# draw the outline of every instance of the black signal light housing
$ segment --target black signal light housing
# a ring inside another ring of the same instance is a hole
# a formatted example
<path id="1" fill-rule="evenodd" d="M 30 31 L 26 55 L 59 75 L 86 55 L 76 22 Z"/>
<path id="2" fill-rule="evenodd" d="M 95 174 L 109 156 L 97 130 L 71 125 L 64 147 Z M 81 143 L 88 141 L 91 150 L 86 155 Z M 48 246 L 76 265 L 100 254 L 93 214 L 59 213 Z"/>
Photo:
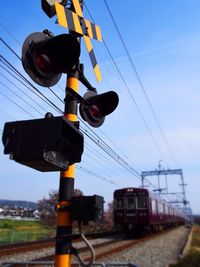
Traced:
<path id="1" fill-rule="evenodd" d="M 81 116 L 87 123 L 93 127 L 99 127 L 104 123 L 105 117 L 114 111 L 118 105 L 119 99 L 117 93 L 113 91 L 105 92 L 107 93 L 98 94 L 94 91 L 88 91 L 83 97 L 84 101 L 80 103 L 80 112 Z"/>
<path id="2" fill-rule="evenodd" d="M 32 80 L 41 86 L 47 87 L 55 85 L 59 81 L 61 77 L 62 73 L 67 73 L 73 70 L 76 66 L 78 62 L 80 54 L 80 45 L 76 37 L 70 34 L 63 34 L 55 36 L 47 30 L 42 31 L 44 32 L 36 32 L 29 35 L 24 42 L 22 49 L 22 64 L 25 70 Z"/>

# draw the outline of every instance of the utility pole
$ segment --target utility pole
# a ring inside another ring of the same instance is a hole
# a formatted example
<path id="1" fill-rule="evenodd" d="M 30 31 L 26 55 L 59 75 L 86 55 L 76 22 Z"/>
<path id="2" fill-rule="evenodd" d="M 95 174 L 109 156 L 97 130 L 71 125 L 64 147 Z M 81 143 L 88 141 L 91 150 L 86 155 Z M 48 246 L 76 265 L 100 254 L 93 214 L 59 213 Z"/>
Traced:
<path id="1" fill-rule="evenodd" d="M 184 183 L 184 180 L 183 173 L 182 169 L 170 169 L 164 170 L 166 169 L 161 170 L 161 165 L 159 160 L 158 170 L 152 171 L 143 171 L 141 174 L 142 180 L 142 184 L 144 188 L 144 183 L 145 177 L 152 176 L 157 176 L 158 178 L 158 189 L 154 190 L 155 191 L 159 191 L 160 194 L 165 195 L 172 195 L 176 196 L 181 195 L 181 200 L 168 201 L 173 204 L 183 204 L 183 205 L 186 209 L 187 204 L 190 203 L 186 200 L 186 196 L 185 187 L 187 184 Z M 181 180 L 181 184 L 179 184 L 182 188 L 183 189 L 179 192 L 168 192 L 168 186 L 167 179 L 167 175 L 179 175 Z M 160 182 L 159 180 L 161 175 L 163 175 L 165 176 L 165 180 L 166 188 L 160 188 Z M 166 191 L 165 193 L 161 192 L 161 191 L 165 189 L 166 189 Z"/>
<path id="2" fill-rule="evenodd" d="M 58 202 L 56 210 L 57 210 L 57 221 L 56 219 L 57 226 L 56 239 L 55 262 L 55 267 L 66 267 L 70 266 L 71 259 L 72 239 L 72 230 L 71 207 L 71 200 L 73 195 L 74 189 L 75 168 L 75 164 L 71 164 L 66 171 L 61 171 L 60 174 L 59 195 Z M 65 104 L 65 110 L 64 115 L 68 120 L 77 123 L 77 104 L 76 100 L 72 99 L 67 93 L 68 87 L 78 93 L 78 82 L 79 84 L 78 75 L 77 71 L 73 73 L 67 75 L 67 82 Z"/>
<path id="3" fill-rule="evenodd" d="M 159 160 L 158 169 L 158 176 L 157 174 L 158 180 L 158 188 L 159 194 L 161 192 L 160 181 L 160 177 L 161 165 L 161 161 L 163 160 Z"/>

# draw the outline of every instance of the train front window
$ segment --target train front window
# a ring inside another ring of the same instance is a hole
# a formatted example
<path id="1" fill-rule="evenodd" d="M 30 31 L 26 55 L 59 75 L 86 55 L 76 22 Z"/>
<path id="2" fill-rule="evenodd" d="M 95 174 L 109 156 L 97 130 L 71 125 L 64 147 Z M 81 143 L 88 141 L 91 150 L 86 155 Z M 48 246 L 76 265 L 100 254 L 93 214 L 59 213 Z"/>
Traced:
<path id="1" fill-rule="evenodd" d="M 129 209 L 135 209 L 135 198 L 136 197 L 130 196 L 126 198 L 126 208 Z"/>
<path id="2" fill-rule="evenodd" d="M 116 209 L 120 209 L 124 208 L 124 202 L 123 198 L 119 198 L 115 199 L 115 207 Z"/>
<path id="3" fill-rule="evenodd" d="M 145 196 L 138 196 L 137 201 L 137 208 L 140 209 L 147 209 L 148 207 L 148 198 Z"/>

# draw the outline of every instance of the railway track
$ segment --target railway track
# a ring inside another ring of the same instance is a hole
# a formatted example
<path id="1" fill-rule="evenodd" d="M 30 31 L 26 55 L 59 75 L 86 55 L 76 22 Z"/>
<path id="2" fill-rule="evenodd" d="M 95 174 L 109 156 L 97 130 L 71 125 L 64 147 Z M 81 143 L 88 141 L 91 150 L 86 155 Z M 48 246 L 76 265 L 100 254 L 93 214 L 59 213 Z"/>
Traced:
<path id="1" fill-rule="evenodd" d="M 95 262 L 110 263 L 116 263 L 116 265 L 120 263 L 125 263 L 125 265 L 129 263 L 137 264 L 135 266 L 144 266 L 153 267 L 157 266 L 161 267 L 166 266 L 172 260 L 177 259 L 180 252 L 185 244 L 189 230 L 182 226 L 157 233 L 151 236 L 144 237 L 139 239 L 130 240 L 119 239 L 110 237 L 104 240 L 102 237 L 102 242 L 98 244 L 96 239 L 91 239 L 91 243 L 92 243 L 95 250 L 96 256 Z M 54 254 L 44 258 L 38 258 L 34 261 L 26 260 L 23 264 L 22 259 L 18 262 L 4 262 L 3 267 L 16 267 L 33 266 L 37 267 L 47 265 L 54 266 L 54 262 L 53 260 Z M 90 255 L 86 248 L 78 247 L 79 255 L 86 263 L 90 261 Z M 72 266 L 77 266 L 78 261 L 76 257 L 72 256 L 72 261 L 71 259 Z M 78 246 L 79 242 L 77 244 L 73 244 L 74 246 Z M 158 262 L 162 262 L 159 265 Z"/>
<path id="2" fill-rule="evenodd" d="M 95 261 L 106 261 L 106 258 L 121 258 L 120 254 L 121 255 L 130 249 L 137 250 L 138 244 L 142 244 L 142 246 L 138 246 L 141 248 L 147 246 L 148 246 L 149 242 L 156 244 L 153 239 L 157 240 L 157 238 L 163 238 L 161 235 L 166 236 L 170 235 L 172 231 L 180 228 L 178 226 L 177 228 L 173 228 L 148 236 L 140 238 L 134 239 L 125 239 L 122 235 L 106 237 L 96 237 L 93 234 L 93 238 L 90 238 L 90 243 L 92 243 L 96 256 Z M 31 257 L 26 260 L 24 257 L 20 259 L 18 263 L 9 261 L 9 264 L 4 266 L 14 267 L 17 266 L 24 266 L 22 260 L 30 264 L 30 260 L 37 267 L 37 261 L 40 267 L 42 262 L 44 263 L 49 262 L 53 265 L 54 253 L 54 249 L 51 249 L 51 254 L 44 257 L 44 252 L 38 256 L 39 254 L 35 256 L 31 255 Z M 86 262 L 90 262 L 91 254 L 84 244 L 77 239 L 77 242 L 73 242 L 73 246 L 78 249 L 78 255 Z M 78 262 L 77 258 L 74 256 L 72 256 L 72 263 L 74 264 Z M 4 263 L 8 261 L 4 259 Z M 130 261 L 128 257 L 127 261 Z M 157 254 L 160 255 L 162 254 Z"/>
<path id="3" fill-rule="evenodd" d="M 92 245 L 95 250 L 96 258 L 95 260 L 98 261 L 108 256 L 110 256 L 116 253 L 119 253 L 131 247 L 133 248 L 135 246 L 139 244 L 163 235 L 174 230 L 174 228 L 170 228 L 160 232 L 150 235 L 143 237 L 138 237 L 134 239 L 125 239 L 124 236 L 118 237 L 116 240 L 115 238 L 108 240 L 103 241 L 96 244 L 95 243 L 95 239 L 90 241 Z M 78 248 L 75 243 L 74 247 L 77 248 L 78 252 L 80 255 L 84 260 L 84 261 L 88 261 L 90 260 L 89 251 L 87 247 L 82 247 Z M 43 261 L 53 261 L 54 259 L 54 255 L 50 255 L 48 256 L 40 258 L 36 260 Z M 77 260 L 73 255 L 72 260 L 72 262 L 76 264 Z"/>
<path id="4" fill-rule="evenodd" d="M 50 238 L 43 240 L 35 241 L 20 243 L 4 245 L 0 245 L 0 257 L 15 254 L 27 252 L 35 250 L 43 249 L 51 247 L 55 247 L 55 238 Z M 107 232 L 95 233 L 86 235 L 88 239 L 92 239 L 94 238 L 110 236 L 111 235 L 116 234 L 116 232 L 110 231 L 112 232 Z M 79 241 L 80 240 L 80 236 L 76 234 L 72 236 L 73 243 L 75 243 Z"/>
<path id="5" fill-rule="evenodd" d="M 43 248 L 50 247 L 55 245 L 55 238 L 49 238 L 51 239 L 47 239 L 38 241 L 33 241 L 21 243 L 11 244 L 5 245 L 1 245 L 0 248 L 0 257 L 5 256 L 6 254 L 6 256 L 18 253 L 32 251 L 30 250 L 35 250 Z"/>

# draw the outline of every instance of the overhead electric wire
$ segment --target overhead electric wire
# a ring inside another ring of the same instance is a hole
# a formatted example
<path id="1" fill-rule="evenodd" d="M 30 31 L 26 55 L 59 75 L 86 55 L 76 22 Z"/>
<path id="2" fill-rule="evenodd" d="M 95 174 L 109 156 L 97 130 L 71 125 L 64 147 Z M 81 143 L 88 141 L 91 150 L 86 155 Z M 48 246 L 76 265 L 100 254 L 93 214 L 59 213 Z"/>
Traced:
<path id="1" fill-rule="evenodd" d="M 118 187 L 121 187 L 121 185 L 112 180 L 108 179 L 108 178 L 98 174 L 92 171 L 88 170 L 88 169 L 81 166 L 77 166 L 77 170 L 78 169 L 97 178 L 109 183 Z"/>
<path id="2" fill-rule="evenodd" d="M 115 67 L 116 68 L 119 75 L 125 87 L 126 88 L 129 95 L 137 110 L 141 118 L 149 133 L 154 143 L 162 158 L 167 162 L 163 153 L 152 132 L 149 126 L 140 109 L 131 92 L 129 87 L 126 82 L 125 79 L 119 69 L 118 66 L 109 50 L 107 45 L 103 39 L 103 42 L 112 60 Z"/>
<path id="3" fill-rule="evenodd" d="M 1 109 L 0 108 L 0 112 L 4 114 L 14 120 L 16 120 L 16 118 L 15 118 L 11 115 Z"/>
<path id="4" fill-rule="evenodd" d="M 36 91 L 44 98 L 43 100 L 47 103 L 51 105 L 53 109 L 54 108 L 57 111 L 61 113 L 63 113 L 61 109 L 59 108 L 40 91 L 27 79 L 7 60 L 1 55 L 0 56 L 0 61 L 7 66 L 9 66 L 11 70 L 12 70 L 21 78 L 27 83 Z"/>
<path id="5" fill-rule="evenodd" d="M 10 91 L 22 101 L 28 105 L 30 107 L 41 115 L 44 115 L 41 113 L 34 107 L 20 96 L 14 91 L 5 84 L 4 83 L 0 81 L 0 83 L 3 87 L 8 89 Z M 1 72 L 0 74 L 1 76 Z"/>
<path id="6" fill-rule="evenodd" d="M 21 59 L 17 53 L 10 47 L 6 41 L 4 41 L 0 36 L 0 41 L 2 41 L 2 43 L 16 56 L 21 62 Z M 52 95 L 53 93 L 55 97 L 56 96 L 59 100 L 63 102 L 63 101 L 50 87 L 46 87 L 51 91 Z"/>
<path id="7" fill-rule="evenodd" d="M 174 160 L 176 161 L 174 154 L 170 146 L 166 136 L 161 126 L 161 124 L 154 110 L 153 106 L 147 93 L 142 82 L 138 72 L 132 59 L 129 52 L 127 47 L 124 41 L 120 31 L 115 20 L 111 11 L 108 5 L 107 0 L 104 0 L 104 2 L 106 6 L 113 23 L 120 39 L 121 41 L 128 58 L 131 64 L 131 66 L 134 72 L 146 99 L 148 103 L 154 117 L 155 121 L 156 121 L 165 142 Z"/>
<path id="8" fill-rule="evenodd" d="M 110 51 L 104 39 L 103 38 L 103 43 L 114 65 L 117 71 L 117 72 L 121 79 L 127 91 L 139 114 L 142 120 L 150 135 L 154 143 L 162 158 L 167 162 L 166 158 L 163 153 L 160 147 L 152 133 L 152 132 L 138 105 L 133 96 L 130 89 L 125 80 L 125 79 L 122 74 L 119 68 Z M 94 24 L 94 21 L 89 10 L 88 9 L 86 5 L 85 6 Z"/>
<path id="9" fill-rule="evenodd" d="M 87 142 L 85 140 L 86 149 L 88 150 L 97 157 L 102 159 L 102 161 L 106 162 L 108 166 L 112 167 L 113 169 L 113 165 L 111 165 L 109 159 L 104 155 L 98 151 Z"/>
<path id="10" fill-rule="evenodd" d="M 44 101 L 44 100 L 39 94 L 38 96 L 38 92 L 34 90 L 30 87 L 27 86 L 23 81 L 18 78 L 13 74 L 9 71 L 3 66 L 0 64 L 1 69 L 2 68 L 8 73 L 15 79 L 28 89 L 39 98 Z M 37 105 L 42 109 L 47 112 L 47 110 L 43 109 L 45 108 L 41 106 L 38 102 L 34 100 Z M 50 104 L 48 103 L 47 103 L 48 105 Z"/>
<path id="11" fill-rule="evenodd" d="M 30 113 L 23 108 L 14 101 L 11 99 L 6 95 L 1 92 L 0 91 L 0 95 L 1 95 L 14 104 L 24 112 L 28 114 L 30 116 L 35 119 L 35 117 Z"/>
<path id="12" fill-rule="evenodd" d="M 21 44 L 20 43 L 16 38 L 8 29 L 1 21 L 0 23 L 1 27 L 15 40 L 17 44 L 21 47 Z"/>
<path id="13" fill-rule="evenodd" d="M 0 41 L 12 52 L 21 62 L 21 59 L 18 55 L 7 43 L 7 42 L 4 41 L 4 39 L 0 37 Z"/>
<path id="14" fill-rule="evenodd" d="M 110 160 L 109 155 L 107 156 L 109 157 L 107 157 L 98 150 L 97 150 L 88 143 L 85 140 L 85 143 L 86 147 L 85 145 L 86 150 L 90 150 L 88 151 L 96 157 L 96 158 L 100 159 L 104 162 L 106 163 L 106 168 L 104 169 L 108 170 L 108 167 L 112 172 L 113 175 L 113 172 L 116 172 L 117 177 L 119 178 L 120 172 L 121 171 L 117 168 L 116 167 Z M 91 159 L 96 160 L 94 157 Z M 86 155 L 88 156 L 87 153 Z M 115 162 L 114 160 L 113 162 Z M 104 165 L 105 167 L 105 164 Z"/>
<path id="15" fill-rule="evenodd" d="M 113 175 L 113 172 L 114 166 L 108 165 L 108 166 L 104 164 L 98 160 L 99 158 L 98 156 L 98 159 L 97 159 L 93 157 L 87 153 L 87 155 L 85 152 L 85 156 L 89 158 L 89 159 L 93 161 L 97 164 L 103 168 L 101 169 L 108 171 L 108 167 L 110 170 L 110 172 L 111 170 Z M 109 162 L 104 161 L 107 163 Z M 81 162 L 84 163 L 84 162 L 85 161 Z M 90 166 L 91 168 L 93 167 L 91 166 Z M 90 151 L 92 154 L 91 150 Z M 110 177 L 109 175 L 108 177 Z M 117 178 L 119 178 L 118 176 Z M 102 174 L 102 171 L 101 172 Z"/>
<path id="16" fill-rule="evenodd" d="M 47 112 L 47 110 L 46 110 L 36 101 L 29 95 L 26 93 L 21 89 L 13 82 L 7 77 L 1 73 L 0 74 L 1 75 L 10 83 L 14 86 L 21 92 L 34 102 L 34 103 L 44 111 Z M 17 78 L 10 72 L 0 64 L 1 69 L 2 68 L 12 76 L 18 80 L 20 83 L 21 81 Z M 26 88 L 26 86 L 22 81 L 22 83 Z M 35 95 L 39 97 L 37 94 Z M 32 90 L 31 88 L 28 89 Z M 34 93 L 36 92 L 31 91 Z"/>
<path id="17" fill-rule="evenodd" d="M 95 140 L 95 138 L 90 135 L 89 135 L 87 131 L 83 131 L 85 130 L 82 128 L 81 129 L 87 137 L 88 137 L 95 143 L 105 152 L 119 164 L 129 172 L 133 175 L 139 179 L 141 179 L 140 173 L 139 173 L 133 168 L 124 160 L 116 153 L 113 153 L 113 150 L 109 151 L 102 143 Z"/>

